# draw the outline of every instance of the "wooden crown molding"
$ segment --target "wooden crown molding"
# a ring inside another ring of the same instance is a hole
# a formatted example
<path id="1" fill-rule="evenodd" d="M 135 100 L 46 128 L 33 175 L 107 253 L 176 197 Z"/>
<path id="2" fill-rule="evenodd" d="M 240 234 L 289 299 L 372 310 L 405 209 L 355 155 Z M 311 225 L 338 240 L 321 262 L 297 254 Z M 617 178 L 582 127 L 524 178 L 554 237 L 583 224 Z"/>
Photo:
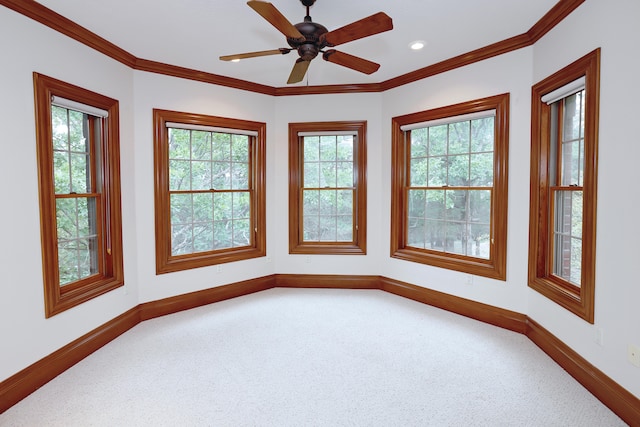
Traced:
<path id="1" fill-rule="evenodd" d="M 640 426 L 640 400 L 592 365 L 564 343 L 526 315 L 381 276 L 365 275 L 321 275 L 275 274 L 141 304 L 131 309 L 33 364 L 0 383 L 0 414 L 76 363 L 143 321 L 157 317 L 277 287 L 300 288 L 371 289 L 384 291 L 516 332 L 524 334 L 615 413 L 632 426 Z"/>
<path id="2" fill-rule="evenodd" d="M 274 87 L 196 70 L 139 58 L 63 16 L 32 0 L 0 0 L 0 4 L 90 47 L 133 69 L 181 78 L 273 96 L 285 96 L 323 94 L 382 92 L 448 71 L 532 45 L 581 5 L 586 0 L 561 0 L 525 33 L 510 38 L 408 73 L 379 83 L 363 84 Z"/>

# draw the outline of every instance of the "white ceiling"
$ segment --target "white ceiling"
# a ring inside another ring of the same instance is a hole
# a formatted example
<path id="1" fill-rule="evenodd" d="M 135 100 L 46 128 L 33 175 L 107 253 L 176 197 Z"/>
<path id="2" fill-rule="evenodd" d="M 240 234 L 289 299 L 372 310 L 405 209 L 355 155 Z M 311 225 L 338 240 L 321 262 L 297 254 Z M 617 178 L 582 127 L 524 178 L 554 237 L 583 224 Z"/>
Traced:
<path id="1" fill-rule="evenodd" d="M 218 56 L 288 47 L 285 37 L 247 5 L 245 0 L 120 0 L 98 1 L 76 0 L 38 0 L 41 4 L 68 18 L 139 58 L 156 61 L 275 87 L 284 87 L 298 53 L 246 59 L 237 63 L 219 61 Z M 338 50 L 379 63 L 381 67 L 375 74 L 367 75 L 325 61 L 319 56 L 312 62 L 305 80 L 297 85 L 319 85 L 377 83 L 526 32 L 556 4 L 557 0 L 317 0 L 310 12 L 311 17 L 330 31 L 380 11 L 393 18 L 394 30 L 338 46 Z M 299 0 L 272 0 L 273 5 L 294 24 L 302 21 L 307 11 Z M 422 51 L 411 51 L 408 46 L 413 40 L 425 40 L 427 44 Z"/>

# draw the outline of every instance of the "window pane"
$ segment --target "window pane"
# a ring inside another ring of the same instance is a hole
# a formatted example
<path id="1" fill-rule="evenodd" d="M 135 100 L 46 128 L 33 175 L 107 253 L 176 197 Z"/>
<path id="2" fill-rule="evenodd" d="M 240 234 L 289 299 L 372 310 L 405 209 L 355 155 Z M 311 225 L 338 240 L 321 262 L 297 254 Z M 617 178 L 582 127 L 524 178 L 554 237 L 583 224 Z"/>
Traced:
<path id="1" fill-rule="evenodd" d="M 425 158 L 412 158 L 410 162 L 410 186 L 424 186 L 428 185 L 427 183 L 428 163 L 429 159 Z"/>
<path id="2" fill-rule="evenodd" d="M 444 186 L 447 182 L 447 157 L 433 157 L 429 158 L 428 167 L 428 181 L 427 185 L 431 187 Z"/>
<path id="3" fill-rule="evenodd" d="M 220 221 L 214 221 L 214 245 L 215 249 L 224 249 L 233 247 L 233 222 L 230 220 L 224 220 Z"/>
<path id="4" fill-rule="evenodd" d="M 314 215 L 305 215 L 303 218 L 303 241 L 319 241 L 319 217 Z"/>
<path id="5" fill-rule="evenodd" d="M 191 190 L 208 190 L 212 188 L 212 163 L 208 161 L 191 161 L 191 176 L 192 180 L 191 185 Z"/>
<path id="6" fill-rule="evenodd" d="M 441 125 L 439 126 L 434 126 L 429 128 L 429 156 L 444 155 L 447 153 L 447 147 L 448 125 Z"/>
<path id="7" fill-rule="evenodd" d="M 353 207 L 354 199 L 353 201 L 354 194 L 354 190 L 336 190 L 337 196 L 337 215 L 348 215 L 353 216 Z"/>
<path id="8" fill-rule="evenodd" d="M 411 218 L 425 218 L 426 200 L 426 190 L 409 190 L 409 195 L 408 199 L 409 203 L 408 210 L 408 216 L 411 220 Z"/>
<path id="9" fill-rule="evenodd" d="M 212 163 L 212 174 L 213 188 L 217 190 L 227 190 L 231 189 L 231 164 L 228 162 L 216 162 L 218 161 Z"/>
<path id="10" fill-rule="evenodd" d="M 193 253 L 193 228 L 192 224 L 179 224 L 175 223 L 177 224 L 172 224 L 172 255 L 177 255 L 188 254 Z"/>
<path id="11" fill-rule="evenodd" d="M 336 137 L 334 136 L 320 136 L 320 161 L 335 161 L 336 159 L 337 150 Z"/>
<path id="12" fill-rule="evenodd" d="M 194 225 L 193 232 L 193 252 L 202 252 L 214 250 L 213 227 L 213 222 L 209 223 L 205 223 Z"/>
<path id="13" fill-rule="evenodd" d="M 233 247 L 246 246 L 250 244 L 251 238 L 250 221 L 247 219 L 239 219 L 233 221 Z"/>
<path id="14" fill-rule="evenodd" d="M 214 161 L 227 162 L 231 161 L 231 135 L 224 133 L 212 133 L 213 143 L 213 150 L 212 152 Z"/>
<path id="15" fill-rule="evenodd" d="M 69 139 L 68 130 L 69 132 L 67 117 L 67 109 L 53 105 L 51 106 L 53 150 L 69 151 Z"/>
<path id="16" fill-rule="evenodd" d="M 77 240 L 72 240 L 70 241 L 58 241 L 58 259 L 59 281 L 60 286 L 65 286 L 80 279 L 78 268 L 78 261 Z"/>
<path id="17" fill-rule="evenodd" d="M 583 99 L 584 91 L 581 91 L 564 99 L 564 113 L 563 136 L 564 141 L 579 139 L 584 135 L 583 126 Z"/>
<path id="18" fill-rule="evenodd" d="M 493 153 L 470 154 L 470 164 L 471 170 L 470 174 L 471 180 L 471 186 L 485 186 L 489 187 L 493 186 Z"/>
<path id="19" fill-rule="evenodd" d="M 457 155 L 453 156 L 448 156 L 449 163 L 448 168 L 448 186 L 468 186 L 470 181 L 469 176 L 470 170 L 469 159 L 469 155 Z"/>
<path id="20" fill-rule="evenodd" d="M 235 162 L 239 162 L 246 163 L 249 161 L 249 137 L 245 135 L 232 135 L 232 155 L 231 160 Z"/>
<path id="21" fill-rule="evenodd" d="M 72 182 L 71 191 L 77 193 L 87 193 L 91 192 L 90 179 L 90 160 L 88 154 L 72 153 L 71 152 L 70 157 L 72 173 Z"/>
<path id="22" fill-rule="evenodd" d="M 353 215 L 341 215 L 337 217 L 337 232 L 336 241 L 344 242 L 348 242 L 353 241 Z"/>
<path id="23" fill-rule="evenodd" d="M 202 223 L 205 222 L 213 222 L 213 213 L 214 209 L 213 202 L 213 193 L 199 193 L 197 194 L 193 194 L 193 218 L 194 222 Z"/>
<path id="24" fill-rule="evenodd" d="M 486 224 L 471 224 L 469 228 L 470 230 L 470 238 L 468 251 L 468 255 L 479 258 L 490 259 L 490 240 L 491 236 L 490 231 L 490 225 Z"/>
<path id="25" fill-rule="evenodd" d="M 214 220 L 228 220 L 233 219 L 233 193 L 215 193 L 214 196 Z"/>
<path id="26" fill-rule="evenodd" d="M 579 286 L 582 267 L 582 221 L 583 213 L 582 208 L 583 198 L 582 191 L 557 191 L 555 194 L 554 233 L 554 263 L 553 275 L 554 274 Z"/>
<path id="27" fill-rule="evenodd" d="M 446 227 L 445 251 L 451 253 L 463 255 L 467 255 L 467 248 L 468 238 L 465 224 L 454 222 L 447 222 Z"/>
<path id="28" fill-rule="evenodd" d="M 480 152 L 492 152 L 494 148 L 494 117 L 489 117 L 487 118 L 471 120 L 471 152 L 479 153 Z"/>
<path id="29" fill-rule="evenodd" d="M 85 136 L 87 124 L 86 125 L 87 116 L 79 111 L 69 110 L 69 120 L 68 124 L 69 130 L 69 135 L 70 151 L 75 152 L 84 152 L 88 151 L 86 136 Z"/>
<path id="30" fill-rule="evenodd" d="M 320 224 L 319 226 L 320 232 L 319 241 L 337 241 L 337 225 L 335 216 L 320 216 Z"/>
<path id="31" fill-rule="evenodd" d="M 320 215 L 335 215 L 337 210 L 337 197 L 336 191 L 332 190 L 324 190 L 320 192 L 320 203 L 319 207 L 320 211 Z"/>
<path id="32" fill-rule="evenodd" d="M 169 128 L 169 159 L 190 159 L 190 132 L 189 130 Z"/>
<path id="33" fill-rule="evenodd" d="M 310 215 L 318 215 L 320 207 L 320 192 L 317 190 L 303 190 L 303 211 L 305 216 Z"/>
<path id="34" fill-rule="evenodd" d="M 316 137 L 304 137 L 304 143 L 303 141 L 304 151 L 304 157 L 305 161 L 319 161 L 320 155 L 320 141 L 319 137 L 315 136 Z"/>
<path id="35" fill-rule="evenodd" d="M 174 191 L 179 190 L 189 190 L 190 188 L 191 175 L 190 168 L 190 162 L 185 160 L 169 160 L 169 189 Z"/>
<path id="36" fill-rule="evenodd" d="M 336 163 L 337 173 L 337 187 L 354 187 L 354 177 L 353 162 L 342 161 Z"/>
<path id="37" fill-rule="evenodd" d="M 470 222 L 490 224 L 491 212 L 491 191 L 487 190 L 470 190 L 469 193 L 470 203 L 469 220 Z"/>
<path id="38" fill-rule="evenodd" d="M 320 187 L 324 188 L 331 187 L 336 187 L 337 180 L 336 171 L 336 163 L 332 162 L 323 162 L 320 167 L 321 169 L 320 183 Z"/>
<path id="39" fill-rule="evenodd" d="M 422 218 L 409 218 L 408 224 L 407 237 L 407 242 L 409 246 L 420 248 L 430 248 L 426 243 L 425 238 L 427 230 L 425 226 L 425 220 Z"/>
<path id="40" fill-rule="evenodd" d="M 211 150 L 211 133 L 204 131 L 191 131 L 191 158 L 194 160 L 204 160 L 206 161 L 211 160 L 212 153 Z"/>
<path id="41" fill-rule="evenodd" d="M 71 193 L 71 181 L 69 157 L 69 152 L 57 152 L 57 151 L 53 153 L 54 155 L 54 190 L 56 194 L 67 194 Z"/>
<path id="42" fill-rule="evenodd" d="M 320 164 L 317 162 L 304 162 L 303 166 L 304 172 L 304 181 L 303 186 L 306 188 L 320 188 Z"/>
<path id="43" fill-rule="evenodd" d="M 419 128 L 411 131 L 411 157 L 423 157 L 427 156 L 428 136 L 428 128 Z"/>
<path id="44" fill-rule="evenodd" d="M 232 163 L 232 180 L 231 184 L 233 189 L 238 190 L 244 190 L 249 188 L 249 163 Z"/>
<path id="45" fill-rule="evenodd" d="M 251 216 L 250 192 L 241 192 L 233 193 L 233 215 L 235 219 L 249 219 Z"/>
<path id="46" fill-rule="evenodd" d="M 426 217 L 430 219 L 445 219 L 445 190 L 430 190 L 426 192 L 427 203 L 426 208 Z"/>
<path id="47" fill-rule="evenodd" d="M 464 122 L 454 123 L 449 125 L 449 137 L 448 154 L 455 154 L 468 153 L 470 149 L 470 122 L 465 120 Z"/>
<path id="48" fill-rule="evenodd" d="M 193 222 L 193 213 L 192 194 L 172 194 L 170 198 L 171 224 L 189 224 Z"/>
<path id="49" fill-rule="evenodd" d="M 337 136 L 337 161 L 346 161 L 353 162 L 353 151 L 354 137 L 350 135 L 346 135 L 342 136 Z"/>
<path id="50" fill-rule="evenodd" d="M 427 220 L 425 223 L 425 230 L 426 234 L 425 239 L 425 244 L 424 248 L 439 251 L 444 251 L 445 247 L 445 222 L 438 220 Z"/>

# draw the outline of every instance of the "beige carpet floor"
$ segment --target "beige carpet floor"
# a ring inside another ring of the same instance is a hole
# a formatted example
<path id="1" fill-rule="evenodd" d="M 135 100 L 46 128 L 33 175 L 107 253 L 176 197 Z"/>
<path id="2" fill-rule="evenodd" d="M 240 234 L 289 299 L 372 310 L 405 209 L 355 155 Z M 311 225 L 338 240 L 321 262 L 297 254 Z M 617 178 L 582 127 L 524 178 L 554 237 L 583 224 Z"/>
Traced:
<path id="1" fill-rule="evenodd" d="M 372 290 L 273 289 L 144 322 L 71 368 L 1 415 L 0 426 L 432 426 L 625 426 L 623 422 L 524 336 L 380 291 Z"/>

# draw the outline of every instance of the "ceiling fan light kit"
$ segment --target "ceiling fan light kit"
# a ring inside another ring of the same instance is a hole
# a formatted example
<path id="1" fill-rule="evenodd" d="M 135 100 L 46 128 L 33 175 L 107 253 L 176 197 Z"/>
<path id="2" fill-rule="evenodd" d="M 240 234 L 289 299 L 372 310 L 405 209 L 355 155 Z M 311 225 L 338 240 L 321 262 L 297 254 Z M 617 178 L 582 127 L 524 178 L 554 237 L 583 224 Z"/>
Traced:
<path id="1" fill-rule="evenodd" d="M 227 61 L 271 55 L 286 54 L 293 50 L 297 51 L 299 57 L 296 61 L 287 82 L 289 84 L 297 83 L 303 80 L 311 61 L 321 52 L 324 60 L 367 74 L 371 74 L 379 69 L 380 65 L 371 61 L 333 49 L 325 49 L 393 29 L 392 19 L 384 13 L 380 12 L 331 31 L 321 24 L 313 22 L 308 10 L 317 0 L 300 0 L 307 12 L 303 22 L 293 25 L 287 19 L 273 4 L 264 1 L 252 0 L 246 3 L 284 35 L 290 48 L 283 48 L 232 55 L 220 56 L 221 60 Z"/>

